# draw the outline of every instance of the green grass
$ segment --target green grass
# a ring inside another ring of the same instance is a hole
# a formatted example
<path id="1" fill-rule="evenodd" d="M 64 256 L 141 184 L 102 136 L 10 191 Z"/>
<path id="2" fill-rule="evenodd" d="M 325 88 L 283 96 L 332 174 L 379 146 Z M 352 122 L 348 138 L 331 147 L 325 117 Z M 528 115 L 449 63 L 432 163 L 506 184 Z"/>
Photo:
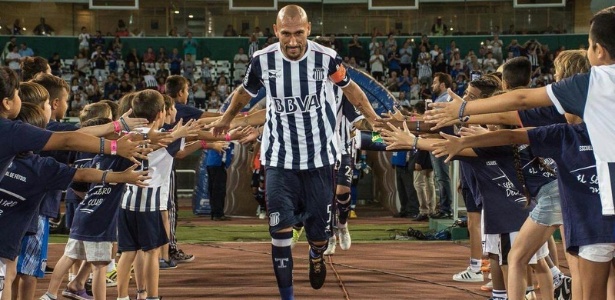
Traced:
<path id="1" fill-rule="evenodd" d="M 215 225 L 190 223 L 204 217 L 193 215 L 191 211 L 185 210 L 179 211 L 179 218 L 183 225 L 177 227 L 177 239 L 183 243 L 233 242 L 269 242 L 271 238 L 268 232 L 268 228 L 267 224 L 251 225 L 233 225 L 226 222 L 221 226 L 217 221 Z M 409 225 L 401 224 L 380 224 L 376 225 L 370 224 L 357 224 L 350 227 L 351 234 L 354 242 L 393 241 L 396 233 L 405 233 Z M 68 235 L 53 235 L 50 238 L 50 243 L 67 243 Z M 422 225 L 413 225 L 412 228 L 424 231 L 428 230 L 428 224 Z M 305 235 L 300 239 L 305 241 Z"/>

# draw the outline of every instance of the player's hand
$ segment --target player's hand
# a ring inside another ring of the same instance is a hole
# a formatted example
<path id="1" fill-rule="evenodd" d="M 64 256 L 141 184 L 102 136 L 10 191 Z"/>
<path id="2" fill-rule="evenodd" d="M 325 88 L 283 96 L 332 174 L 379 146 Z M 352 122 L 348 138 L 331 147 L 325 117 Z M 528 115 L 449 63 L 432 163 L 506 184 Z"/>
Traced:
<path id="1" fill-rule="evenodd" d="M 381 114 L 382 119 L 381 119 L 383 122 L 398 121 L 398 122 L 405 121 L 406 118 L 398 108 L 394 106 L 392 111 L 386 112 Z"/>
<path id="2" fill-rule="evenodd" d="M 143 118 L 131 118 L 130 116 L 132 113 L 132 108 L 125 113 L 120 117 L 125 123 L 129 128 L 123 128 L 129 131 L 134 128 L 146 126 L 148 124 L 148 120 Z"/>
<path id="3" fill-rule="evenodd" d="M 256 141 L 260 133 L 258 130 L 252 127 L 247 127 L 246 129 L 247 133 L 246 136 L 238 140 L 242 144 L 247 144 Z"/>
<path id="4" fill-rule="evenodd" d="M 449 88 L 447 91 L 452 100 L 449 102 L 443 102 L 433 103 L 429 104 L 429 107 L 434 108 L 425 112 L 424 121 L 435 124 L 434 128 L 441 128 L 446 124 L 453 120 L 458 119 L 459 115 L 459 111 L 462 103 L 463 103 L 463 99 L 457 95 Z"/>
<path id="5" fill-rule="evenodd" d="M 464 149 L 461 142 L 461 138 L 441 132 L 440 131 L 440 135 L 444 138 L 444 140 L 432 144 L 431 146 L 436 147 L 432 152 L 433 155 L 439 158 L 440 157 L 447 156 L 444 162 L 449 162 L 456 155 Z"/>
<path id="6" fill-rule="evenodd" d="M 467 137 L 472 136 L 484 134 L 489 132 L 489 130 L 480 126 L 472 126 L 470 127 L 462 127 L 459 131 L 459 135 L 463 137 Z"/>
<path id="7" fill-rule="evenodd" d="M 403 130 L 396 127 L 389 123 L 388 124 L 388 129 L 384 128 L 380 131 L 381 136 L 384 141 L 387 145 L 386 150 L 412 149 L 413 144 L 415 136 L 410 132 L 405 122 L 403 124 Z"/>
<path id="8" fill-rule="evenodd" d="M 124 136 L 117 140 L 117 155 L 124 157 L 128 159 L 136 164 L 140 164 L 138 159 L 147 160 L 147 154 L 153 150 L 151 148 L 147 148 L 141 147 L 148 144 L 151 140 L 146 140 L 134 141 L 130 138 L 134 138 L 134 134 L 124 135 Z"/>
<path id="9" fill-rule="evenodd" d="M 246 137 L 251 131 L 251 127 L 249 126 L 247 127 L 238 127 L 234 129 L 233 129 L 228 132 L 230 136 L 230 140 L 240 140 Z"/>
<path id="10" fill-rule="evenodd" d="M 135 164 L 130 167 L 124 171 L 119 174 L 122 179 L 119 181 L 123 182 L 136 185 L 140 187 L 146 187 L 149 185 L 144 181 L 151 179 L 151 176 L 148 175 L 148 171 L 135 171 L 139 164 Z"/>
<path id="11" fill-rule="evenodd" d="M 228 133 L 230 128 L 231 121 L 228 121 L 223 118 L 225 117 L 222 117 L 217 120 L 211 123 L 204 126 L 204 129 L 213 129 L 212 134 L 213 132 L 214 136 L 219 136 Z"/>

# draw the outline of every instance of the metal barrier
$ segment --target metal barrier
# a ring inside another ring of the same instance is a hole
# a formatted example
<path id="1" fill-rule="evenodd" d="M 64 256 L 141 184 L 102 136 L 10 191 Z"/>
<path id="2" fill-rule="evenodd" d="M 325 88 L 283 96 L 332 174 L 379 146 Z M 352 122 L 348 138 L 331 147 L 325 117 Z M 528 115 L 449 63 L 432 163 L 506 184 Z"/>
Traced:
<path id="1" fill-rule="evenodd" d="M 192 188 L 178 188 L 177 190 L 178 194 L 187 194 L 191 196 L 193 195 L 196 178 L 196 170 L 190 169 L 177 169 L 176 172 L 177 176 L 176 180 L 176 184 L 179 184 L 180 180 L 179 179 L 179 174 L 183 173 L 186 174 L 192 174 L 193 176 L 192 185 L 191 183 Z"/>

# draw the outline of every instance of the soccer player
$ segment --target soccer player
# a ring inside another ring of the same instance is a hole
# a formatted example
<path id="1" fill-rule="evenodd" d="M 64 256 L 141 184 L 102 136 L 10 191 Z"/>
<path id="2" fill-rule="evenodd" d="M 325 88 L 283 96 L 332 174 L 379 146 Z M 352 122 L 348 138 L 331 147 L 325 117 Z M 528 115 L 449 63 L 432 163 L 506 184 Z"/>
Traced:
<path id="1" fill-rule="evenodd" d="M 603 216 L 615 215 L 614 188 L 615 174 L 615 152 L 611 144 L 615 137 L 615 126 L 613 126 L 613 118 L 615 107 L 611 103 L 612 96 L 615 92 L 615 36 L 611 33 L 615 25 L 615 5 L 597 12 L 590 21 L 588 58 L 592 66 L 591 72 L 584 74 L 580 74 L 540 88 L 516 90 L 506 94 L 465 104 L 463 100 L 450 91 L 449 92 L 454 101 L 446 103 L 433 103 L 434 109 L 431 113 L 431 121 L 438 123 L 445 123 L 454 119 L 471 115 L 515 110 L 554 105 L 561 114 L 567 112 L 579 116 L 585 121 L 593 147 L 596 162 Z"/>
<path id="2" fill-rule="evenodd" d="M 293 263 L 291 250 L 292 226 L 303 221 L 310 246 L 309 255 L 309 275 L 311 286 L 315 289 L 321 288 L 326 278 L 326 268 L 323 256 L 330 233 L 327 228 L 330 217 L 331 200 L 334 196 L 333 168 L 339 153 L 335 136 L 335 99 L 329 96 L 333 92 L 327 81 L 339 86 L 348 98 L 366 118 L 370 122 L 378 118 L 361 89 L 348 78 L 340 56 L 333 50 L 307 40 L 312 28 L 304 9 L 295 5 L 287 5 L 280 10 L 273 28 L 280 41 L 254 53 L 242 84 L 234 94 L 229 107 L 221 119 L 214 124 L 214 132 L 219 134 L 228 130 L 233 118 L 263 86 L 266 90 L 268 99 L 266 124 L 263 133 L 261 149 L 261 160 L 265 166 L 267 205 L 269 217 L 269 230 L 272 237 L 272 261 L 280 293 L 282 299 L 294 299 L 292 280 Z"/>

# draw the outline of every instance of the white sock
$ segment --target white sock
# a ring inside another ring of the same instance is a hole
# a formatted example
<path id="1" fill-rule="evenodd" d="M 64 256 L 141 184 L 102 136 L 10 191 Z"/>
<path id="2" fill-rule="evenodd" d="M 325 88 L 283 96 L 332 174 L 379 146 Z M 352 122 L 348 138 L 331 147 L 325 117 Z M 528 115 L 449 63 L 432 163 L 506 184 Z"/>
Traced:
<path id="1" fill-rule="evenodd" d="M 107 269 L 106 271 L 107 273 L 112 272 L 115 268 L 115 259 L 111 259 L 113 260 L 107 265 Z"/>
<path id="2" fill-rule="evenodd" d="M 71 273 L 69 273 L 68 276 L 68 280 L 69 282 L 73 281 L 76 276 L 77 275 L 75 275 Z"/>
<path id="3" fill-rule="evenodd" d="M 492 290 L 492 295 L 494 298 L 501 299 L 507 299 L 507 291 L 505 290 L 494 290 L 496 289 Z"/>
<path id="4" fill-rule="evenodd" d="M 562 282 L 563 273 L 559 269 L 558 267 L 554 266 L 549 270 L 551 270 L 554 286 L 554 288 L 556 288 L 560 286 Z"/>
<path id="5" fill-rule="evenodd" d="M 481 271 L 481 259 L 477 259 L 471 258 L 470 261 L 470 268 L 472 272 L 477 273 Z"/>
<path id="6" fill-rule="evenodd" d="M 50 293 L 51 292 L 46 292 L 46 294 L 45 294 L 48 298 L 56 300 L 54 299 L 57 299 L 57 296 Z"/>
<path id="7" fill-rule="evenodd" d="M 338 223 L 337 226 L 339 228 L 346 228 L 347 227 L 347 223 L 341 224 L 343 223 Z"/>
<path id="8" fill-rule="evenodd" d="M 533 292 L 535 290 L 533 285 L 529 285 L 531 286 L 527 286 L 526 289 L 526 294 L 530 292 Z"/>

